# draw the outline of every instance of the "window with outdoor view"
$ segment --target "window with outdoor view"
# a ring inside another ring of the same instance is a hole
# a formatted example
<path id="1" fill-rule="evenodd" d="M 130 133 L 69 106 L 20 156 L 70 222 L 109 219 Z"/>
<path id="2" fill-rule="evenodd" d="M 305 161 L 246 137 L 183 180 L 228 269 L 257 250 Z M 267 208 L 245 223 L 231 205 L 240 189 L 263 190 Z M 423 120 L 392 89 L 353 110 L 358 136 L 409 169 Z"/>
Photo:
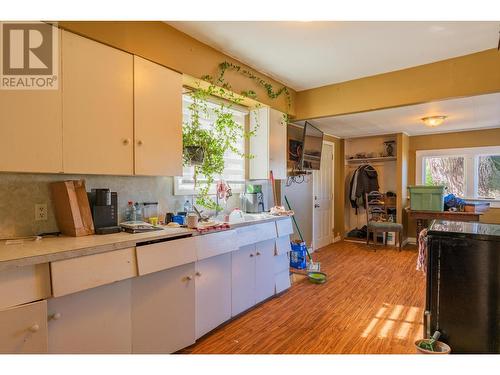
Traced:
<path id="1" fill-rule="evenodd" d="M 462 197 L 466 195 L 465 184 L 465 172 L 464 168 L 465 164 L 465 158 L 457 156 L 447 156 L 443 157 L 427 157 L 424 159 L 425 167 L 425 185 L 443 185 L 447 187 L 447 192 Z"/>
<path id="2" fill-rule="evenodd" d="M 452 149 L 417 151 L 417 183 L 425 185 L 445 185 L 447 194 L 453 194 L 459 197 L 469 199 L 487 199 L 500 200 L 500 146 L 496 147 L 481 147 L 457 149 Z"/>
<path id="3" fill-rule="evenodd" d="M 223 174 L 216 179 L 223 179 L 231 188 L 233 192 L 240 192 L 244 185 L 245 177 L 245 159 L 230 150 L 228 150 L 224 156 L 225 168 Z M 194 184 L 194 166 L 183 166 L 183 177 L 175 177 L 174 190 L 174 195 L 196 195 Z M 216 117 L 215 111 L 219 105 L 207 102 L 208 113 L 206 113 L 200 118 L 203 128 L 208 129 L 213 128 Z M 247 113 L 243 108 L 240 111 L 235 104 L 232 109 L 228 109 L 237 123 L 245 125 Z M 183 122 L 190 122 L 191 114 L 189 108 L 192 98 L 188 95 L 183 95 Z M 245 139 L 241 137 L 235 141 L 235 146 L 240 152 L 244 152 L 245 148 Z M 215 194 L 215 182 L 210 190 L 210 194 Z M 204 181 L 203 177 L 198 181 Z"/>

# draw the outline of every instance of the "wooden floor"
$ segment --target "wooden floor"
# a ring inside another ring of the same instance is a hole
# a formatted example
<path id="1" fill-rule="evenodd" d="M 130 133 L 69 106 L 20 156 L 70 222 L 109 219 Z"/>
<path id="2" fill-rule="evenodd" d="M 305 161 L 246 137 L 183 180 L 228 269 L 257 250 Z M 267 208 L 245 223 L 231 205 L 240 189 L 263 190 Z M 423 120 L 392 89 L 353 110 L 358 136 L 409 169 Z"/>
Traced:
<path id="1" fill-rule="evenodd" d="M 328 281 L 321 285 L 312 284 L 302 278 L 294 284 L 291 289 L 280 296 L 266 302 L 209 334 L 190 347 L 184 349 L 182 353 L 274 353 L 414 353 L 413 342 L 422 336 L 422 319 L 424 303 L 425 280 L 423 275 L 415 270 L 417 253 L 414 247 L 400 252 L 389 248 L 377 247 L 377 252 L 363 244 L 341 242 L 324 248 L 316 252 L 322 270 L 328 274 Z"/>

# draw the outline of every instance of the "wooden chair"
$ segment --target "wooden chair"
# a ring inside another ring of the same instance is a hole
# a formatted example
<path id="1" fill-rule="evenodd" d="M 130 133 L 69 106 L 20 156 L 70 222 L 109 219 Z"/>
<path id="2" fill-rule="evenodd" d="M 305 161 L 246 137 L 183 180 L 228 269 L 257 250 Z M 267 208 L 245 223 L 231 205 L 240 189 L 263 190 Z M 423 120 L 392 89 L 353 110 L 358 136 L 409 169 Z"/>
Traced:
<path id="1" fill-rule="evenodd" d="M 389 209 L 396 209 L 396 204 L 395 200 L 383 193 L 375 191 L 365 194 L 366 209 L 367 227 L 367 246 L 370 242 L 370 233 L 373 233 L 373 241 L 375 246 L 377 243 L 377 234 L 382 233 L 383 238 L 382 245 L 386 245 L 386 233 L 393 232 L 397 234 L 399 252 L 401 251 L 402 241 L 403 225 L 390 220 L 391 216 L 388 212 Z"/>

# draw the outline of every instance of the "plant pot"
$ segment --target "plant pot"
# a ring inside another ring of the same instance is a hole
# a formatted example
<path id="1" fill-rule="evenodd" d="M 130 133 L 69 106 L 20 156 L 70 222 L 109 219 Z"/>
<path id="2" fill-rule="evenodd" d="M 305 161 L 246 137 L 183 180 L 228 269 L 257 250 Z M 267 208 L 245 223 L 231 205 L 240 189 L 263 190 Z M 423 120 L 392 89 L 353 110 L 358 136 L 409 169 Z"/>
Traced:
<path id="1" fill-rule="evenodd" d="M 186 146 L 183 151 L 184 153 L 185 160 L 191 165 L 200 165 L 203 163 L 204 159 L 204 149 L 200 146 Z"/>
<path id="2" fill-rule="evenodd" d="M 422 341 L 426 341 L 429 339 L 421 339 L 416 341 L 415 342 L 415 347 L 417 351 L 417 353 L 422 354 L 435 354 L 439 355 L 446 354 L 450 354 L 451 350 L 450 346 L 440 341 L 436 341 L 434 345 L 435 345 L 436 351 L 432 351 L 421 348 L 419 345 Z"/>

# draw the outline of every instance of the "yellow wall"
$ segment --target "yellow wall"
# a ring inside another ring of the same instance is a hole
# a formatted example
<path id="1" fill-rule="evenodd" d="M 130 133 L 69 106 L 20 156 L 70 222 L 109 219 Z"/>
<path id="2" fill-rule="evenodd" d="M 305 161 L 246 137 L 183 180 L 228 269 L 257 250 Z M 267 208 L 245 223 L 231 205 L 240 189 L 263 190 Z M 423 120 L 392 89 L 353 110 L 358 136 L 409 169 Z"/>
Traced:
<path id="1" fill-rule="evenodd" d="M 324 140 L 334 143 L 334 215 L 334 237 L 343 236 L 344 228 L 344 141 L 341 139 L 327 135 L 325 135 Z"/>
<path id="2" fill-rule="evenodd" d="M 90 22 L 79 22 L 63 21 L 58 23 L 59 27 L 145 58 L 182 73 L 198 78 L 208 74 L 213 76 L 217 75 L 217 66 L 224 61 L 230 61 L 248 69 L 248 66 L 232 58 L 162 22 L 142 22 L 134 21 L 126 22 L 110 21 Z M 227 72 L 226 76 L 227 80 L 232 86 L 234 92 L 239 93 L 244 90 L 253 90 L 257 93 L 259 101 L 284 112 L 288 112 L 284 94 L 275 100 L 268 98 L 265 90 L 249 79 L 233 72 Z M 276 89 L 281 88 L 282 84 L 260 73 L 261 78 L 268 80 Z M 292 106 L 289 113 L 294 114 L 294 106 L 295 92 L 290 89 L 292 100 Z"/>
<path id="3" fill-rule="evenodd" d="M 495 48 L 485 51 L 402 70 L 363 78 L 298 92 L 296 100 L 296 119 L 307 119 L 373 110 L 428 102 L 438 100 L 496 92 L 500 91 L 500 54 Z"/>

